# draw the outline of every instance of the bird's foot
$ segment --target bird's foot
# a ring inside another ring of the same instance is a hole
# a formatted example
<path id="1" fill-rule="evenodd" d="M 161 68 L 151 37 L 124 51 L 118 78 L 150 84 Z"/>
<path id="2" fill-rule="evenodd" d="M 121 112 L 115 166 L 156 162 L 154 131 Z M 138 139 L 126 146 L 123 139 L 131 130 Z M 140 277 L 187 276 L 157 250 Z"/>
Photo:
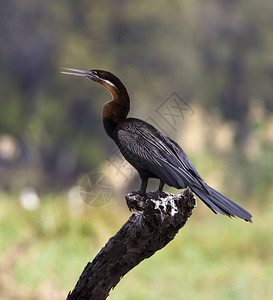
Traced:
<path id="1" fill-rule="evenodd" d="M 140 190 L 134 190 L 136 191 L 131 191 L 130 194 L 133 195 L 138 195 L 142 197 L 146 197 L 147 199 L 147 195 L 146 192 L 144 192 Z"/>
<path id="2" fill-rule="evenodd" d="M 135 191 L 133 191 L 128 194 L 125 198 L 126 198 L 126 202 L 128 207 L 130 211 L 139 211 L 139 212 L 143 211 L 143 208 L 148 197 L 147 196 L 146 192 L 143 193 L 143 191 L 139 190 Z M 134 197 L 135 196 L 137 197 Z"/>
<path id="3" fill-rule="evenodd" d="M 152 191 L 147 193 L 148 198 L 155 199 L 163 198 L 166 197 L 166 193 L 162 191 L 156 190 L 157 191 Z"/>
<path id="4" fill-rule="evenodd" d="M 142 197 L 147 198 L 154 199 L 165 198 L 167 194 L 164 192 L 159 190 L 147 192 L 147 193 L 140 190 L 136 190 L 129 193 L 132 195 L 138 195 Z"/>

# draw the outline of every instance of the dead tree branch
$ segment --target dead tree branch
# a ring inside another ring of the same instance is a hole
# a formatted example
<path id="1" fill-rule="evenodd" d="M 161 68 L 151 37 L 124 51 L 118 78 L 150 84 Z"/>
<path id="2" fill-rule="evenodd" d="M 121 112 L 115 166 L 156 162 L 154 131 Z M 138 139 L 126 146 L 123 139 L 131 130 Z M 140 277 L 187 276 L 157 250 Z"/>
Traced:
<path id="1" fill-rule="evenodd" d="M 178 195 L 167 193 L 157 199 L 153 199 L 152 193 L 146 198 L 136 195 L 128 194 L 126 197 L 127 204 L 130 209 L 135 211 L 128 220 L 117 233 L 116 235 L 112 237 L 96 256 L 92 262 L 87 264 L 80 277 L 73 291 L 69 293 L 67 300 L 73 300 L 77 299 L 86 300 L 84 299 L 101 300 L 106 299 L 111 289 L 115 287 L 123 276 L 143 260 L 151 256 L 157 251 L 161 249 L 173 239 L 179 230 L 184 226 L 191 215 L 193 209 L 196 205 L 195 197 L 188 188 Z"/>

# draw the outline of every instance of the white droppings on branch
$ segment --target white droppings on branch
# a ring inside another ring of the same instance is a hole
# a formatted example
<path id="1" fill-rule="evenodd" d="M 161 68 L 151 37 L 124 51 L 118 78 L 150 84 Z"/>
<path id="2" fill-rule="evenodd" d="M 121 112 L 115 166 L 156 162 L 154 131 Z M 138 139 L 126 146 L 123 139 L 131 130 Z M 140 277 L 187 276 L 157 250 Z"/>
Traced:
<path id="1" fill-rule="evenodd" d="M 162 212 L 163 211 L 167 214 L 173 217 L 177 212 L 178 214 L 178 209 L 174 200 L 172 194 L 171 194 L 165 198 L 160 198 L 160 200 L 156 200 L 152 199 L 151 200 L 155 205 L 155 209 L 158 209 L 161 213 L 161 217 L 163 217 Z"/>

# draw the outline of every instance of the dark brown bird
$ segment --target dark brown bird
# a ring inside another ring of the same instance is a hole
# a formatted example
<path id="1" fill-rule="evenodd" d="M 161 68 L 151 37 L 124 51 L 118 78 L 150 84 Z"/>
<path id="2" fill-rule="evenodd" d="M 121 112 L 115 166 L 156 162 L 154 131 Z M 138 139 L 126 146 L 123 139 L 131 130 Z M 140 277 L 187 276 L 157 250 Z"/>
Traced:
<path id="1" fill-rule="evenodd" d="M 92 70 L 88 71 L 75 69 L 66 69 L 61 73 L 84 77 L 101 84 L 109 90 L 113 96 L 113 100 L 109 101 L 103 105 L 102 116 L 104 127 L 106 132 L 115 142 L 126 160 L 137 170 L 142 181 L 140 190 L 133 192 L 145 196 L 149 178 L 158 178 L 160 181 L 157 193 L 162 193 L 164 184 L 180 189 L 188 187 L 214 212 L 218 212 L 229 217 L 238 217 L 252 223 L 252 215 L 243 208 L 223 195 L 206 184 L 194 167 L 180 146 L 175 142 L 148 123 L 142 120 L 134 118 L 127 118 L 130 108 L 130 99 L 126 88 L 120 80 L 116 76 L 109 72 L 101 70 Z"/>

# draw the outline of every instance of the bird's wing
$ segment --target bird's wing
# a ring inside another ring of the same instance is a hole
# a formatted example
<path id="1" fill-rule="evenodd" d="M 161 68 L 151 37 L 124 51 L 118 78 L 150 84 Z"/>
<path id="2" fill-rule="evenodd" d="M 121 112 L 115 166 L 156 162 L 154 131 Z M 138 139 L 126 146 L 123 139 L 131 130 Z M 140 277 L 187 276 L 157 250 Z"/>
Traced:
<path id="1" fill-rule="evenodd" d="M 194 184 L 198 183 L 197 185 L 201 184 L 202 186 L 207 192 L 209 194 L 211 193 L 210 190 L 207 185 L 201 177 L 185 153 L 177 143 L 170 139 L 166 137 L 165 138 L 167 139 L 167 143 L 169 143 L 174 151 L 177 158 L 182 166 L 182 168 L 186 170 L 190 175 L 191 173 L 190 179 L 190 183 L 194 185 Z"/>
<path id="2" fill-rule="evenodd" d="M 120 143 L 122 149 L 126 148 L 125 156 L 126 156 L 132 159 L 142 161 L 143 164 L 148 163 L 152 163 L 161 166 L 162 161 L 168 162 L 164 158 L 160 153 L 159 149 L 153 143 L 153 142 L 148 139 L 142 134 L 123 130 L 119 130 L 118 135 Z"/>
<path id="3" fill-rule="evenodd" d="M 132 131 L 119 129 L 118 134 L 119 140 L 122 147 L 125 147 L 127 152 L 125 156 L 130 156 L 131 159 L 138 160 L 140 163 L 142 169 L 147 169 L 157 176 L 170 186 L 174 186 L 178 188 L 183 188 L 187 186 L 196 184 L 199 185 L 203 183 L 203 181 L 198 173 L 188 159 L 186 155 L 180 147 L 174 142 L 154 128 L 147 128 L 148 130 L 142 125 L 142 130 Z"/>

